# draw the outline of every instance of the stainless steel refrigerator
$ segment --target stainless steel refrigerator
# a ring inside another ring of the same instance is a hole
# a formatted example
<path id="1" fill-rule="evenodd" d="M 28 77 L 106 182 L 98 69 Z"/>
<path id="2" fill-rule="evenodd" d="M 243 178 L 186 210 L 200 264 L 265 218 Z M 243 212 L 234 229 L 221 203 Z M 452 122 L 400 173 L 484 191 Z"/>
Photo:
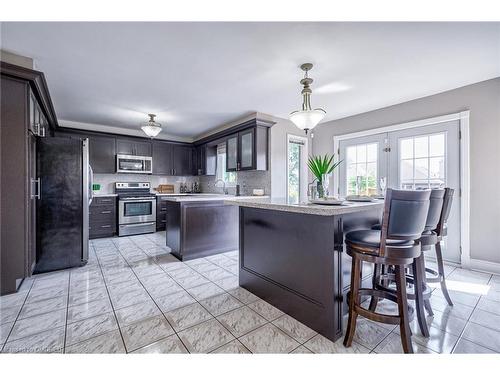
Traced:
<path id="1" fill-rule="evenodd" d="M 89 251 L 89 208 L 92 198 L 92 173 L 89 163 L 89 150 L 88 139 L 67 138 L 63 137 L 52 137 L 50 138 L 40 138 L 37 147 L 37 173 L 40 180 L 39 200 L 37 207 L 37 259 L 34 273 L 39 273 L 80 266 L 87 263 Z"/>

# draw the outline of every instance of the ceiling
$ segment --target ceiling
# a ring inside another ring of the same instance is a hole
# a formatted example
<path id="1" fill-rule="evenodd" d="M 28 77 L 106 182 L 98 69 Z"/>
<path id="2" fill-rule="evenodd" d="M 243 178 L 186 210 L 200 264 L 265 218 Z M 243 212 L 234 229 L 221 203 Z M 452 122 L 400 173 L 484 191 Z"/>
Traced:
<path id="1" fill-rule="evenodd" d="M 311 62 L 315 65 L 309 76 L 314 77 L 312 105 L 327 110 L 327 120 L 341 118 L 500 76 L 500 23 L 207 23 L 1 23 L 1 49 L 35 59 L 37 69 L 45 73 L 58 118 L 64 124 L 64 120 L 83 124 L 78 126 L 117 132 L 137 131 L 139 122 L 147 120 L 147 113 L 155 113 L 165 129 L 161 136 L 194 138 L 237 118 L 256 111 L 286 118 L 289 112 L 300 107 L 300 81 L 302 74 L 298 67 L 302 62 Z"/>

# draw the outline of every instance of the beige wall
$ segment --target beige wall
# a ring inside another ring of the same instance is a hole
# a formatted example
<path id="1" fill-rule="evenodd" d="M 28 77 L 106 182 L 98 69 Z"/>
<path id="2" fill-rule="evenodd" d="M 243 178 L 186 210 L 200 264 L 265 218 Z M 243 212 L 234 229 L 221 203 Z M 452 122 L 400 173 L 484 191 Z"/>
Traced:
<path id="1" fill-rule="evenodd" d="M 395 124 L 401 123 L 463 111 L 470 110 L 470 148 L 471 212 L 470 222 L 471 258 L 475 259 L 500 263 L 500 248 L 498 244 L 498 236 L 500 232 L 500 77 L 490 80 L 373 111 L 321 124 L 315 129 L 313 141 L 313 150 L 314 154 L 333 153 L 333 136 Z"/>

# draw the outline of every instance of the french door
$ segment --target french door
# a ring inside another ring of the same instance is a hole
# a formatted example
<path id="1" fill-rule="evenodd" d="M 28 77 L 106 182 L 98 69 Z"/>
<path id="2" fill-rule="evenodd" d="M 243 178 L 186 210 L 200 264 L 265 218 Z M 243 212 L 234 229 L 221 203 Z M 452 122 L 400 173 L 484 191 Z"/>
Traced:
<path id="1" fill-rule="evenodd" d="M 443 257 L 449 261 L 460 263 L 460 207 L 459 190 L 460 186 L 459 127 L 459 121 L 456 120 L 437 124 L 343 140 L 339 142 L 339 158 L 345 161 L 339 166 L 339 195 L 362 194 L 373 195 L 381 192 L 380 183 L 381 179 L 385 179 L 387 188 L 404 189 L 438 188 L 449 187 L 455 189 L 455 194 L 448 224 L 448 235 L 443 244 Z"/>

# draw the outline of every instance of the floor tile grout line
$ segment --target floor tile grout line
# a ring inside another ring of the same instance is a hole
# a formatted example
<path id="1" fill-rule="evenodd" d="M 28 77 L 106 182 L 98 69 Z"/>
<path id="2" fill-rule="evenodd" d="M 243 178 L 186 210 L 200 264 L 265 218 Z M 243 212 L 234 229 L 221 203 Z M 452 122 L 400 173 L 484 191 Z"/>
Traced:
<path id="1" fill-rule="evenodd" d="M 69 272 L 68 281 L 67 301 L 66 304 L 66 312 L 64 330 L 64 338 L 62 352 L 64 353 L 66 348 L 67 332 L 68 323 L 69 305 L 70 292 L 71 282 L 71 271 Z"/>
<path id="2" fill-rule="evenodd" d="M 32 289 L 35 282 L 34 280 L 33 282 L 30 286 L 25 298 L 24 299 L 20 309 L 19 310 L 14 320 L 11 328 L 6 338 L 4 343 L 2 344 L 0 352 L 4 352 L 2 351 L 4 350 L 17 322 L 20 314 Z"/>
<path id="3" fill-rule="evenodd" d="M 115 244 L 116 249 L 125 260 L 128 266 L 129 266 L 141 285 L 157 307 L 164 318 L 171 327 L 174 333 L 179 339 L 189 354 L 189 350 L 184 343 L 181 338 L 177 335 L 177 331 L 172 327 L 164 313 L 153 297 L 149 292 L 141 280 L 137 275 L 137 274 L 130 265 L 128 261 L 123 255 L 118 247 L 117 248 Z M 162 338 L 139 348 L 134 349 L 138 350 L 162 340 L 166 338 Z M 167 272 L 160 267 L 165 274 L 170 277 Z M 145 251 L 137 245 L 136 245 L 139 249 L 145 253 Z M 121 334 L 121 328 L 117 318 L 117 323 L 120 329 Z M 132 351 L 129 352 L 125 345 L 126 352 L 129 353 L 134 352 Z M 155 259 L 153 263 L 159 266 Z M 176 282 L 177 285 L 181 286 Z M 175 282 L 173 278 L 171 279 Z M 114 311 L 114 306 L 112 306 Z M 136 324 L 136 322 L 131 324 Z M 148 255 L 150 254 L 145 254 Z"/>
<path id="4" fill-rule="evenodd" d="M 480 300 L 481 300 L 482 296 L 478 299 L 478 300 L 473 308 L 473 309 L 467 320 L 465 325 L 461 332 L 457 341 L 453 347 L 451 351 L 452 354 L 460 341 L 462 339 L 469 341 L 477 345 L 484 347 L 484 346 L 471 340 L 469 340 L 463 337 L 465 330 L 469 324 L 470 323 L 472 323 L 477 324 L 477 323 L 472 322 L 470 319 L 476 310 Z M 492 279 L 494 274 L 490 274 L 490 276 L 486 285 L 489 285 L 489 283 Z M 480 323 L 479 325 L 483 327 Z M 484 327 L 486 328 L 488 328 L 488 327 Z"/>
<path id="5" fill-rule="evenodd" d="M 123 346 L 126 352 L 126 347 L 122 332 L 121 331 L 120 324 L 119 326 L 118 321 L 114 307 L 113 302 L 111 298 L 106 280 L 104 276 L 104 271 L 103 273 L 101 262 L 96 252 L 96 259 L 103 278 L 104 283 L 111 306 L 116 323 L 118 327 L 118 331 L 122 340 Z M 94 249 L 95 251 L 95 247 L 93 245 Z"/>

